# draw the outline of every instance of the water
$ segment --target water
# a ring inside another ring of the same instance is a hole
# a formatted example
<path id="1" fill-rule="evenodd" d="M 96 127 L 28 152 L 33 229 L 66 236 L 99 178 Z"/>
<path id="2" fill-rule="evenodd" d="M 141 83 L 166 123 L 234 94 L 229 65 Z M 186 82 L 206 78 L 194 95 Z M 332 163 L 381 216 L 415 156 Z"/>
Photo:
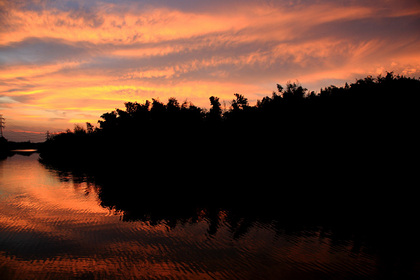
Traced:
<path id="1" fill-rule="evenodd" d="M 107 180 L 108 184 L 115 186 L 112 191 L 107 190 L 108 186 L 99 179 L 86 174 L 49 168 L 38 162 L 38 153 L 29 154 L 18 154 L 0 161 L 0 279 L 415 279 L 420 277 L 417 232 L 408 231 L 394 223 L 377 224 L 373 221 L 362 223 L 346 220 L 343 224 L 334 220 L 305 219 L 305 215 L 295 215 L 292 210 L 281 209 L 282 214 L 275 212 L 273 207 L 258 211 L 251 207 L 229 206 L 229 204 L 189 203 L 187 198 L 172 197 L 171 204 L 168 199 L 152 198 L 144 193 L 137 193 L 135 199 L 115 180 Z M 120 184 L 128 184 L 125 179 Z"/>

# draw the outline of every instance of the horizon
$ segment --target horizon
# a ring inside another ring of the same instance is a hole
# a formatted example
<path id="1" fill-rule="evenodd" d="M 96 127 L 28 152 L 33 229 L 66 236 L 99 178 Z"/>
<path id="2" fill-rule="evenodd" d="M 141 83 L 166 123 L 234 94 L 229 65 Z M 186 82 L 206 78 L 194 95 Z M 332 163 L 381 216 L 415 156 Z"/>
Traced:
<path id="1" fill-rule="evenodd" d="M 142 102 L 158 97 L 163 103 L 172 96 L 181 102 L 187 100 L 200 107 L 209 108 L 209 96 L 218 96 L 222 102 L 232 100 L 235 93 L 244 94 L 252 104 L 273 92 L 278 84 L 297 81 L 310 91 L 317 91 L 332 84 L 339 87 L 370 75 L 375 76 L 389 72 L 415 78 L 420 77 L 420 2 L 413 0 L 390 0 L 379 7 L 375 1 L 354 0 L 349 3 L 327 0 L 290 2 L 284 0 L 262 1 L 176 1 L 161 0 L 157 1 L 68 1 L 50 3 L 46 0 L 17 3 L 7 0 L 0 3 L 1 24 L 0 39 L 0 112 L 6 120 L 4 135 L 9 141 L 44 142 L 46 132 L 60 132 L 86 122 L 96 125 L 102 114 L 124 106 L 124 102 Z"/>

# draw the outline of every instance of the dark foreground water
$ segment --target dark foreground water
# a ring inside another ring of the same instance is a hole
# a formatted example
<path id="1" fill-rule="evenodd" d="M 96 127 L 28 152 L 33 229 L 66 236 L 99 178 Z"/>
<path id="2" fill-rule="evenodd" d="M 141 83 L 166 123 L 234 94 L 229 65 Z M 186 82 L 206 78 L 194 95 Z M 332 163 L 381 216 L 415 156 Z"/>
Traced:
<path id="1" fill-rule="evenodd" d="M 381 212 L 367 213 L 368 218 L 363 220 L 363 215 L 352 216 L 348 214 L 340 220 L 341 215 L 333 215 L 328 219 L 305 218 L 312 213 L 295 215 L 296 209 L 302 208 L 298 199 L 286 209 L 273 207 L 230 207 L 228 203 L 213 205 L 209 202 L 188 204 L 185 198 L 178 200 L 175 195 L 171 202 L 136 192 L 136 199 L 130 199 L 126 186 L 118 186 L 118 179 L 107 183 L 115 186 L 111 192 L 107 192 L 95 179 L 86 175 L 78 175 L 49 168 L 38 162 L 38 153 L 30 155 L 15 155 L 0 161 L 0 279 L 420 279 L 419 237 L 413 225 L 419 224 L 416 213 L 403 221 L 390 216 L 390 221 L 380 216 Z M 257 192 L 259 186 L 248 186 Z M 124 189 L 125 193 L 118 195 L 118 189 Z M 271 198 L 267 203 L 274 203 Z"/>

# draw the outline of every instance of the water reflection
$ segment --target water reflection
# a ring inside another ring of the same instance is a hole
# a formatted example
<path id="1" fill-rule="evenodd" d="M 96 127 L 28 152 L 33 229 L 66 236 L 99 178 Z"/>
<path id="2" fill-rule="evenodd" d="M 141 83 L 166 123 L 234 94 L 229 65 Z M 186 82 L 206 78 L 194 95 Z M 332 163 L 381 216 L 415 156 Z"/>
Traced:
<path id="1" fill-rule="evenodd" d="M 312 204 L 300 205 L 296 199 L 260 195 L 254 191 L 248 195 L 236 192 L 228 193 L 221 188 L 209 189 L 203 187 L 206 183 L 179 186 L 156 184 L 132 170 L 121 171 L 117 174 L 109 172 L 94 173 L 42 165 L 37 160 L 37 154 L 29 156 L 16 155 L 0 162 L 0 278 L 5 279 L 64 279 L 68 278 L 143 279 L 408 279 L 419 276 L 418 231 L 402 222 L 397 227 L 396 220 L 391 218 L 385 224 L 382 219 L 372 219 L 372 212 L 361 216 L 359 211 L 327 211 L 329 207 L 316 207 Z M 321 199 L 316 203 L 327 203 Z"/>

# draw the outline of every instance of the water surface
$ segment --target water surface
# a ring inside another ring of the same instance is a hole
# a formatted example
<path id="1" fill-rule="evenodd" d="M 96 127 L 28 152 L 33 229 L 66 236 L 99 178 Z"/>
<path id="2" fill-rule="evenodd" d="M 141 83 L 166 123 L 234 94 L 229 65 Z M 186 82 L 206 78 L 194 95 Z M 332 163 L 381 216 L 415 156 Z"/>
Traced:
<path id="1" fill-rule="evenodd" d="M 248 207 L 241 208 L 209 203 L 188 203 L 189 198 L 172 198 L 171 202 L 137 192 L 134 200 L 130 195 L 127 180 L 111 180 L 108 185 L 99 183 L 100 179 L 88 175 L 49 168 L 38 162 L 38 153 L 29 154 L 17 154 L 0 161 L 0 279 L 7 279 L 416 279 L 419 275 L 419 265 L 418 248 L 411 235 L 389 225 L 385 229 L 389 234 L 383 232 L 383 227 L 365 230 L 366 225 L 352 221 L 354 227 L 342 222 L 339 227 L 330 221 L 326 223 L 293 215 L 293 208 L 278 215 L 265 211 L 247 211 Z M 109 185 L 114 186 L 111 192 Z"/>

